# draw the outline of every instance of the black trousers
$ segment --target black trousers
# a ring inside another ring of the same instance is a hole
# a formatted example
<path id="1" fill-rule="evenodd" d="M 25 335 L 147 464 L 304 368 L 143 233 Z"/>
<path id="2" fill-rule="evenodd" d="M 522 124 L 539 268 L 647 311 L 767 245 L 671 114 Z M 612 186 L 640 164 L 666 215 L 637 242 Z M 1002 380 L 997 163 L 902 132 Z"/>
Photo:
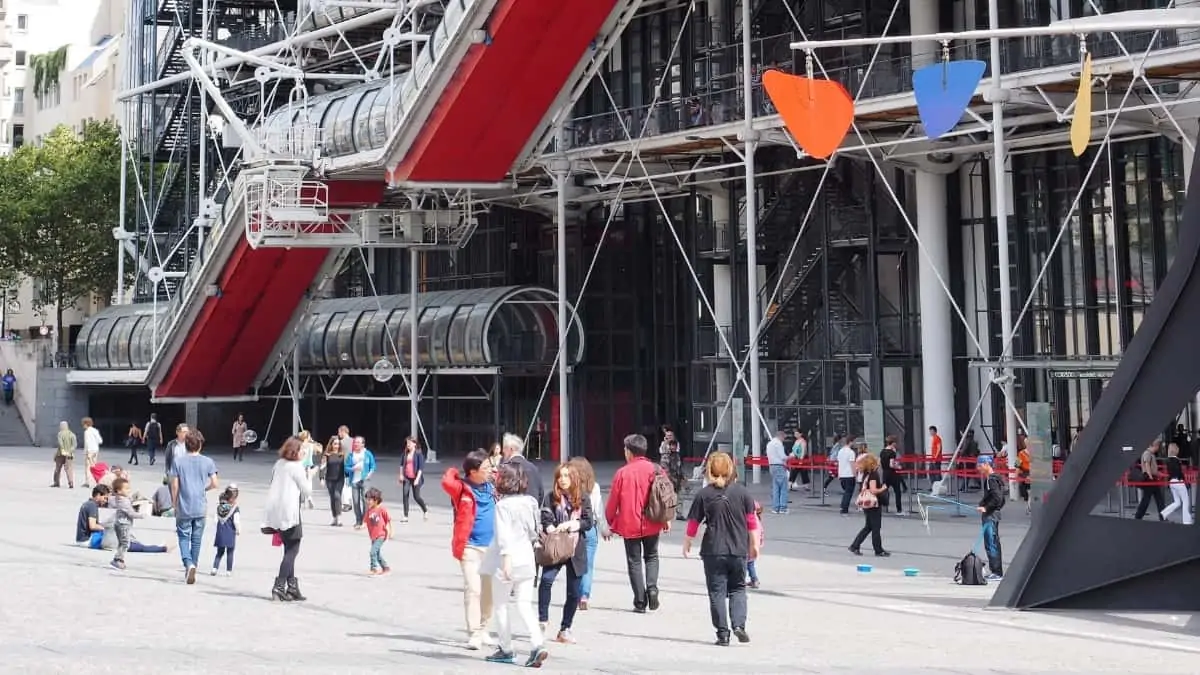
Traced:
<path id="1" fill-rule="evenodd" d="M 789 479 L 788 477 L 789 484 L 794 484 L 798 477 L 804 485 L 808 485 L 811 481 L 809 469 L 802 469 L 794 468 L 789 471 Z"/>
<path id="2" fill-rule="evenodd" d="M 872 544 L 875 553 L 880 553 L 884 551 L 881 534 L 883 507 L 875 507 L 877 508 L 864 509 L 865 523 L 862 529 L 858 532 L 851 545 L 851 549 L 858 550 L 869 534 L 871 536 Z"/>
<path id="3" fill-rule="evenodd" d="M 283 556 L 280 563 L 278 574 L 278 579 L 286 581 L 295 577 L 295 562 L 299 552 L 301 540 L 301 526 L 298 525 L 288 530 L 280 533 L 283 544 Z"/>
<path id="4" fill-rule="evenodd" d="M 903 513 L 902 495 L 903 493 L 902 480 L 898 475 L 894 475 L 885 481 L 888 488 L 894 492 L 895 496 L 896 513 Z"/>
<path id="5" fill-rule="evenodd" d="M 624 539 L 627 568 L 632 590 L 634 594 L 634 605 L 638 608 L 644 608 L 647 604 L 647 591 L 657 591 L 657 584 L 659 572 L 659 556 L 658 551 L 659 535 L 633 539 Z"/>
<path id="6" fill-rule="evenodd" d="M 1149 506 L 1151 499 L 1155 500 L 1156 514 L 1160 514 L 1165 507 L 1162 491 L 1160 487 L 1155 486 L 1141 488 L 1141 498 L 1138 506 L 1135 512 L 1134 518 L 1140 520 L 1144 517 Z M 1159 518 L 1161 521 L 1161 514 Z"/>
<path id="7" fill-rule="evenodd" d="M 406 479 L 402 485 L 402 493 L 403 515 L 407 518 L 409 514 L 409 505 L 410 493 L 412 498 L 425 514 L 428 510 L 420 492 L 421 486 L 413 481 Z"/>
<path id="8" fill-rule="evenodd" d="M 712 624 L 716 631 L 718 638 L 727 640 L 730 634 L 730 628 L 741 629 L 746 627 L 747 618 L 746 573 L 746 558 L 741 556 L 724 555 L 703 557 L 705 579 L 709 600 Z"/>
<path id="9" fill-rule="evenodd" d="M 342 511 L 342 494 L 345 482 L 344 478 L 334 481 L 326 480 L 326 485 L 330 500 L 330 506 L 332 515 L 335 521 L 339 518 Z"/>

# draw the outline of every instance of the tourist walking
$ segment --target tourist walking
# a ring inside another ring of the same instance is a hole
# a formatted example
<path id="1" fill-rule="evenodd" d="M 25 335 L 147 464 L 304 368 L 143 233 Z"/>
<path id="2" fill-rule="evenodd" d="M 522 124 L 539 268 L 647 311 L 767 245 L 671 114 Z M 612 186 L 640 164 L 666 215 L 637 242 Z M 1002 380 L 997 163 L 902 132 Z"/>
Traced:
<path id="1" fill-rule="evenodd" d="M 502 438 L 502 462 L 514 463 L 526 473 L 527 479 L 526 493 L 535 498 L 541 504 L 544 500 L 544 487 L 539 468 L 524 456 L 524 443 L 522 439 L 514 434 L 505 433 Z"/>
<path id="2" fill-rule="evenodd" d="M 125 445 L 130 451 L 130 455 L 128 463 L 135 466 L 140 464 L 137 452 L 138 448 L 143 442 L 143 432 L 134 421 L 127 431 L 127 436 L 125 440 Z"/>
<path id="3" fill-rule="evenodd" d="M 502 446 L 500 442 L 494 442 L 488 451 L 488 457 L 484 464 L 484 469 L 489 477 L 493 477 L 499 466 L 504 460 Z"/>
<path id="4" fill-rule="evenodd" d="M 464 597 L 464 611 L 468 636 L 467 649 L 480 650 L 489 640 L 486 629 L 493 607 L 493 581 L 483 570 L 483 559 L 487 549 L 492 544 L 495 531 L 495 491 L 483 467 L 488 455 L 484 450 L 474 450 L 466 456 L 460 469 L 452 466 L 444 473 L 441 484 L 443 489 L 450 498 L 454 513 L 451 547 L 454 558 L 459 561 L 463 577 Z M 528 480 L 528 474 L 521 473 Z"/>
<path id="5" fill-rule="evenodd" d="M 1141 497 L 1133 518 L 1140 521 L 1145 515 L 1152 499 L 1155 503 L 1155 510 L 1159 515 L 1159 519 L 1162 520 L 1161 513 L 1165 508 L 1162 492 L 1159 483 L 1162 479 L 1158 464 L 1157 457 L 1161 448 L 1161 440 L 1155 440 L 1143 453 L 1139 462 L 1140 475 L 1133 475 L 1134 480 L 1129 482 L 1137 483 L 1141 493 Z"/>
<path id="6" fill-rule="evenodd" d="M 374 576 L 390 573 L 390 568 L 382 554 L 382 549 L 385 542 L 393 537 L 394 533 L 389 512 L 383 505 L 383 494 L 376 488 L 369 488 L 366 493 L 367 512 L 365 516 L 366 526 L 371 543 L 369 562 L 369 574 Z"/>
<path id="7" fill-rule="evenodd" d="M 222 493 L 219 498 L 214 546 L 216 552 L 211 571 L 211 576 L 217 576 L 223 557 L 226 564 L 226 576 L 232 576 L 232 571 L 237 540 L 241 533 L 241 526 L 240 509 L 237 504 L 239 491 L 235 484 L 230 484 Z"/>
<path id="8" fill-rule="evenodd" d="M 1163 520 L 1167 520 L 1174 511 L 1181 509 L 1182 524 L 1191 525 L 1193 521 L 1189 491 L 1186 483 L 1182 464 L 1179 458 L 1180 446 L 1175 442 L 1168 444 L 1168 455 L 1165 461 L 1168 485 L 1172 499 L 1172 503 L 1160 512 Z"/>
<path id="9" fill-rule="evenodd" d="M 267 495 L 263 523 L 263 532 L 272 535 L 283 550 L 279 567 L 271 592 L 271 599 L 281 601 L 303 601 L 307 598 L 301 593 L 295 573 L 295 566 L 303 533 L 302 526 L 301 505 L 311 494 L 311 484 L 300 461 L 301 440 L 293 435 L 285 441 L 279 451 L 279 457 L 273 468 L 270 486 Z"/>
<path id="10" fill-rule="evenodd" d="M 855 494 L 856 474 L 856 452 L 852 444 L 854 439 L 853 435 L 847 435 L 836 453 L 837 469 L 837 475 L 842 491 L 840 506 L 840 513 L 844 515 L 848 514 L 850 506 Z"/>
<path id="11" fill-rule="evenodd" d="M 647 442 L 643 435 L 634 434 L 624 437 L 623 446 L 626 462 L 614 475 L 608 502 L 605 508 L 605 517 L 613 533 L 621 537 L 624 541 L 627 568 L 633 595 L 633 606 L 636 613 L 658 610 L 660 604 L 658 587 L 659 565 L 659 537 L 662 532 L 669 530 L 669 523 L 659 523 L 646 518 L 645 511 L 657 467 L 646 458 Z"/>
<path id="12" fill-rule="evenodd" d="M 207 514 L 207 492 L 218 487 L 218 474 L 216 466 L 212 459 L 200 454 L 204 443 L 204 436 L 197 430 L 189 430 L 184 438 L 185 454 L 173 460 L 169 474 L 171 481 L 171 489 L 176 521 L 176 531 L 187 584 L 194 584 Z"/>
<path id="13" fill-rule="evenodd" d="M 885 447 L 880 451 L 879 460 L 882 476 L 884 483 L 893 493 L 895 497 L 897 514 L 903 515 L 902 494 L 903 490 L 902 477 L 900 473 L 901 467 L 898 454 L 896 436 L 890 435 L 885 438 Z"/>
<path id="14" fill-rule="evenodd" d="M 51 487 L 60 487 L 60 477 L 65 468 L 66 476 L 69 488 L 74 489 L 74 473 L 73 468 L 74 454 L 77 447 L 76 435 L 70 430 L 68 422 L 61 420 L 57 437 L 57 448 L 54 459 L 55 467 Z M 85 476 L 85 487 L 88 480 Z"/>
<path id="15" fill-rule="evenodd" d="M 755 501 L 754 505 L 755 523 L 756 528 L 751 528 L 757 535 L 757 539 L 759 546 L 758 550 L 760 555 L 765 543 L 765 528 L 762 520 L 763 508 L 759 502 Z M 746 568 L 748 580 L 748 586 L 753 589 L 758 589 L 760 586 L 760 581 L 757 569 L 757 556 L 748 557 Z"/>
<path id="16" fill-rule="evenodd" d="M 244 459 L 246 444 L 246 434 L 248 427 L 243 414 L 239 413 L 232 426 L 232 435 L 233 455 L 234 461 L 243 461 Z"/>
<path id="17" fill-rule="evenodd" d="M 593 528 L 593 518 L 589 496 L 583 493 L 581 482 L 568 464 L 561 464 L 556 470 L 553 490 L 545 495 L 541 508 L 541 529 L 548 535 L 558 533 L 573 534 L 574 548 L 569 558 L 553 563 L 543 562 L 538 591 L 538 603 L 539 621 L 544 624 L 548 622 L 553 584 L 561 570 L 566 569 L 566 596 L 559 630 L 555 639 L 561 643 L 574 643 L 572 631 L 574 617 L 580 603 L 580 582 L 589 565 L 584 533 Z"/>
<path id="18" fill-rule="evenodd" d="M 881 557 L 890 557 L 890 552 L 883 548 L 881 532 L 883 510 L 886 508 L 889 489 L 883 478 L 878 458 L 870 454 L 863 454 L 857 463 L 863 477 L 859 494 L 855 503 L 863 510 L 865 522 L 863 527 L 858 533 L 848 549 L 856 555 L 862 555 L 860 546 L 870 536 L 875 555 Z"/>
<path id="19" fill-rule="evenodd" d="M 321 471 L 321 480 L 327 489 L 332 517 L 331 527 L 341 527 L 340 516 L 343 511 L 343 492 L 346 476 L 345 467 L 346 457 L 342 451 L 342 445 L 339 439 L 335 436 L 328 443 L 322 458 Z"/>
<path id="20" fill-rule="evenodd" d="M 754 501 L 744 487 L 737 482 L 733 458 L 725 452 L 711 453 L 706 464 L 707 484 L 697 492 L 690 508 L 683 547 L 683 557 L 688 557 L 700 526 L 706 526 L 699 553 L 703 563 L 712 623 L 716 633 L 716 645 L 729 646 L 731 632 L 742 644 L 751 640 L 746 629 L 748 614 L 746 590 L 746 561 L 758 558 L 759 547 Z"/>
<path id="21" fill-rule="evenodd" d="M 309 491 L 310 495 L 305 504 L 306 508 L 314 508 L 314 503 L 311 497 L 313 476 L 317 473 L 316 464 L 317 457 L 321 454 L 322 448 L 320 444 L 312 440 L 309 430 L 301 430 L 298 436 L 301 441 L 301 463 L 304 468 L 310 487 Z"/>
<path id="22" fill-rule="evenodd" d="M 165 470 L 168 475 L 170 474 L 175 460 L 187 453 L 187 446 L 186 441 L 190 428 L 186 423 L 181 423 L 176 426 L 176 434 L 174 439 L 168 443 L 164 449 L 165 459 Z"/>
<path id="23" fill-rule="evenodd" d="M 83 434 L 83 443 L 85 455 L 85 479 L 84 486 L 89 487 L 88 476 L 91 475 L 93 467 L 98 463 L 100 448 L 103 442 L 100 432 L 94 427 L 94 423 L 92 417 L 84 417 L 82 420 Z"/>
<path id="24" fill-rule="evenodd" d="M 539 668 L 549 655 L 544 648 L 544 635 L 533 611 L 534 580 L 536 575 L 534 544 L 541 532 L 540 507 L 534 498 L 525 494 L 527 477 L 516 465 L 497 466 L 492 480 L 497 498 L 495 510 L 495 532 L 491 544 L 487 549 L 481 571 L 492 578 L 492 597 L 499 600 L 494 607 L 493 617 L 497 632 L 497 651 L 485 658 L 491 663 L 513 663 L 515 659 L 512 625 L 513 614 L 520 619 L 529 635 L 530 653 L 525 666 Z"/>
<path id="25" fill-rule="evenodd" d="M 365 438 L 358 436 L 353 439 L 351 452 L 347 454 L 344 463 L 346 476 L 352 492 L 352 499 L 355 516 L 355 530 L 363 527 L 366 507 L 365 500 L 365 492 L 369 487 L 369 481 L 376 469 L 376 461 L 374 455 L 365 445 Z"/>
<path id="26" fill-rule="evenodd" d="M 790 457 L 803 464 L 809 462 L 809 444 L 806 433 L 797 430 L 791 450 Z M 789 470 L 788 482 L 790 490 L 796 490 L 802 486 L 807 492 L 811 479 L 810 470 L 806 468 L 794 468 Z"/>
<path id="27" fill-rule="evenodd" d="M 605 512 L 601 491 L 595 476 L 594 468 L 586 458 L 573 456 L 567 463 L 579 481 L 582 493 L 587 496 L 594 522 L 594 526 L 585 531 L 584 535 L 588 559 L 588 566 L 580 581 L 580 591 L 579 610 L 588 610 L 600 537 L 610 538 L 612 533 L 604 517 Z"/>
<path id="28" fill-rule="evenodd" d="M 143 436 L 146 446 L 149 463 L 152 467 L 156 462 L 156 454 L 159 448 L 163 447 L 164 441 L 161 423 L 157 419 L 156 414 L 152 413 L 144 429 Z"/>
<path id="29" fill-rule="evenodd" d="M 423 469 L 425 460 L 418 441 L 415 437 L 408 437 L 405 444 L 405 448 L 398 480 L 402 488 L 402 498 L 403 514 L 401 522 L 408 522 L 410 496 L 422 511 L 424 519 L 428 520 L 428 510 L 420 491 L 424 481 Z M 491 471 L 485 468 L 490 477 Z"/>
<path id="30" fill-rule="evenodd" d="M 673 430 L 668 425 L 663 425 L 662 430 L 664 438 L 659 447 L 660 459 L 660 465 L 667 474 L 677 495 L 681 493 L 685 479 L 680 446 Z M 674 516 L 676 520 L 683 521 L 682 507 L 681 503 L 677 502 Z"/>

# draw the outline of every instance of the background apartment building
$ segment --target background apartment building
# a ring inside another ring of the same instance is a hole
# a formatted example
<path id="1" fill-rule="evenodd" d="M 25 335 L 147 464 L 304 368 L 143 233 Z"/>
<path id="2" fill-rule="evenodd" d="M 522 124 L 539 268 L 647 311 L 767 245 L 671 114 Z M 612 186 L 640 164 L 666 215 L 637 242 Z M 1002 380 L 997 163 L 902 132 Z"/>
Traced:
<path id="1" fill-rule="evenodd" d="M 125 3 L 120 0 L 0 0 L 0 154 L 6 154 L 27 143 L 38 143 L 57 126 L 62 124 L 79 132 L 86 121 L 113 118 L 115 109 L 115 94 L 118 86 L 120 35 L 124 23 Z M 4 335 L 16 333 L 26 338 L 39 338 L 44 325 L 51 331 L 55 309 L 53 303 L 35 310 L 40 289 L 35 270 L 30 270 L 17 289 L 8 289 L 8 300 L 0 317 Z M 59 50 L 66 49 L 64 68 L 58 73 L 58 86 L 40 96 L 34 96 L 32 62 L 34 56 Z M 96 310 L 95 303 L 83 299 L 64 313 L 64 329 L 75 333 L 88 315 Z"/>

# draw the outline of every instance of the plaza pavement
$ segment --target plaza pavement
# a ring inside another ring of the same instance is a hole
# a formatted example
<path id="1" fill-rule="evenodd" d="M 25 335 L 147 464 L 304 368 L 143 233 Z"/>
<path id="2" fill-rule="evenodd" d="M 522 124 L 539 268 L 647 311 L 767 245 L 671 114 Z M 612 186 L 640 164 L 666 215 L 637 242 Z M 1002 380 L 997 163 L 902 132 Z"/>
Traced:
<path id="1" fill-rule="evenodd" d="M 196 586 L 183 585 L 178 554 L 129 554 L 126 572 L 109 569 L 110 553 L 71 546 L 75 515 L 88 490 L 49 489 L 52 449 L 3 448 L 0 453 L 7 489 L 0 493 L 0 563 L 4 587 L 0 599 L 0 672 L 25 673 L 417 673 L 490 672 L 503 667 L 482 662 L 483 653 L 464 651 L 460 576 L 449 551 L 449 509 L 435 475 L 445 464 L 430 466 L 426 492 L 432 518 L 397 525 L 398 539 L 384 547 L 394 573 L 384 578 L 366 578 L 368 543 L 365 533 L 328 527 L 328 511 L 318 508 L 308 522 L 297 569 L 308 603 L 278 604 L 266 598 L 280 555 L 256 529 L 273 456 L 254 454 L 239 465 L 216 453 L 223 483 L 239 483 L 244 532 L 237 548 L 234 577 L 210 577 L 211 520 Z M 568 673 L 834 673 L 838 674 L 1047 673 L 1196 673 L 1200 628 L 1187 617 L 1019 613 L 983 609 L 992 587 L 959 587 L 949 582 L 954 563 L 972 543 L 978 526 L 974 518 L 935 517 L 928 533 L 917 517 L 885 519 L 884 540 L 895 556 L 885 561 L 850 556 L 844 548 L 862 520 L 799 500 L 791 515 L 767 518 L 767 546 L 759 567 L 763 587 L 750 595 L 750 644 L 715 648 L 699 561 L 682 559 L 678 529 L 664 541 L 661 580 L 663 609 L 646 615 L 633 615 L 620 543 L 601 543 L 591 610 L 577 614 L 574 645 L 551 644 L 546 670 Z M 377 485 L 384 490 L 392 516 L 400 516 L 395 460 L 383 458 Z M 151 518 L 136 523 L 135 534 L 147 544 L 173 539 L 173 521 Z M 162 465 L 133 467 L 134 488 L 149 493 L 157 486 Z M 1015 552 L 1021 527 L 1006 527 L 1007 558 Z M 102 460 L 121 464 L 126 454 L 106 449 Z M 856 572 L 858 562 L 877 564 L 870 575 Z M 918 578 L 903 577 L 904 567 L 920 568 Z M 561 604 L 565 590 L 559 582 L 554 597 Z M 551 626 L 556 626 L 560 607 L 551 609 Z"/>

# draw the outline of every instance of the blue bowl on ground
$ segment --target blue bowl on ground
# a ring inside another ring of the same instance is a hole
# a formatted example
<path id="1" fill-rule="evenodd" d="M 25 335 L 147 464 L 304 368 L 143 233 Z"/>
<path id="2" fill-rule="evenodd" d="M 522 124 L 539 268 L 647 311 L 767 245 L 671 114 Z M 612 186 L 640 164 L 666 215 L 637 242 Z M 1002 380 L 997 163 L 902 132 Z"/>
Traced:
<path id="1" fill-rule="evenodd" d="M 909 577 L 917 577 L 919 574 L 919 570 L 915 568 L 907 568 L 903 570 L 904 576 Z"/>
<path id="2" fill-rule="evenodd" d="M 859 573 L 868 573 L 872 572 L 873 568 L 870 564 L 860 564 L 856 566 Z"/>

